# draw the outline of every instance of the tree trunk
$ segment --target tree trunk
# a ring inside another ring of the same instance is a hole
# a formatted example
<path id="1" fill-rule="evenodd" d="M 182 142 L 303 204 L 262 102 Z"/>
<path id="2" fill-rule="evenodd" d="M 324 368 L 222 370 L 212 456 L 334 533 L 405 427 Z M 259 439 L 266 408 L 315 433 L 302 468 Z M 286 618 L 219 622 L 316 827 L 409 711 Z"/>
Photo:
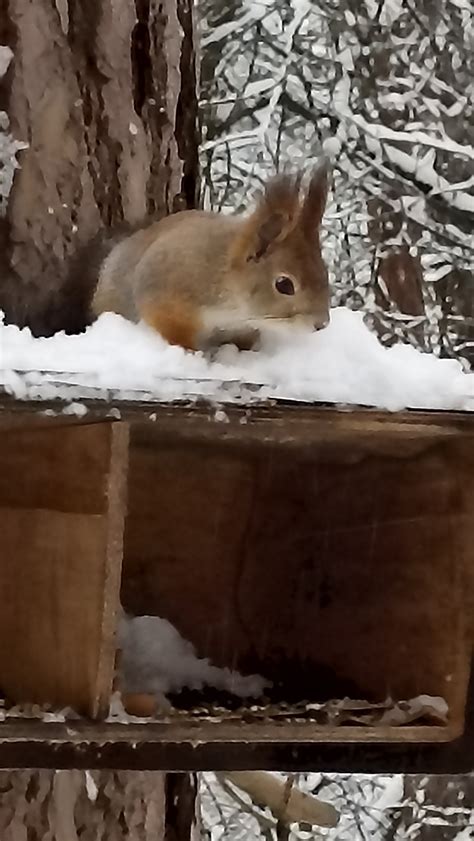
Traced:
<path id="1" fill-rule="evenodd" d="M 34 841 L 47 838 L 53 841 L 114 841 L 129 839 L 136 841 L 163 841 L 165 837 L 183 841 L 190 838 L 194 815 L 194 801 L 189 801 L 186 817 L 180 810 L 180 825 L 189 827 L 189 832 L 176 832 L 176 823 L 169 820 L 165 800 L 165 775 L 157 772 L 61 771 L 25 771 L 0 772 L 0 836 L 3 841 L 17 841 L 24 838 Z"/>
<path id="2" fill-rule="evenodd" d="M 0 309 L 10 306 L 20 323 L 33 320 L 51 333 L 40 311 L 53 312 L 69 271 L 69 262 L 81 246 L 103 230 L 125 223 L 133 226 L 150 214 L 157 218 L 196 202 L 198 155 L 196 69 L 192 0 L 0 0 L 0 45 L 10 47 L 14 55 L 0 85 Z M 173 775 L 146 772 L 25 771 L 0 772 L 0 838 L 4 841 L 47 838 L 56 841 L 128 838 L 159 841 L 165 837 L 187 841 L 194 826 L 195 787 L 191 776 L 175 781 Z M 9 135 L 29 146 L 17 154 L 19 164 L 6 205 L 9 182 L 2 169 L 11 170 L 14 155 L 8 163 Z M 0 55 L 0 74 L 5 68 L 5 49 Z M 170 785 L 173 790 L 173 809 L 168 807 Z"/>
<path id="3" fill-rule="evenodd" d="M 122 223 L 134 225 L 150 214 L 157 217 L 194 204 L 197 186 L 197 106 L 193 0 L 0 0 L 0 44 L 9 45 L 14 57 L 3 80 L 0 107 L 8 114 L 10 132 L 16 140 L 28 142 L 28 148 L 17 155 L 20 165 L 15 176 L 5 215 L 0 221 L 0 306 L 13 287 L 25 297 L 53 296 L 64 283 L 69 258 L 101 230 Z"/>
<path id="4" fill-rule="evenodd" d="M 190 841 L 198 836 L 195 810 L 196 790 L 194 777 L 190 775 L 140 771 L 135 772 L 22 770 L 18 771 L 0 771 L 0 838 L 4 841 L 44 841 L 110 841 L 120 841 L 124 839 L 138 841 Z"/>

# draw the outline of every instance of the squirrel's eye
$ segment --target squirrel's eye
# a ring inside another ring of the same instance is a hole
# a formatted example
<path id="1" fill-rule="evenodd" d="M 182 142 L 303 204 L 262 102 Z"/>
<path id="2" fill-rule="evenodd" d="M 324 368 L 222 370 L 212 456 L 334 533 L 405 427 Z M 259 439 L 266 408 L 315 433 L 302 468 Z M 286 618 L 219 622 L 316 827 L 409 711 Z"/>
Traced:
<path id="1" fill-rule="evenodd" d="M 293 281 L 288 277 L 284 275 L 280 275 L 275 281 L 275 287 L 277 291 L 281 294 L 290 296 L 295 294 L 295 289 Z"/>

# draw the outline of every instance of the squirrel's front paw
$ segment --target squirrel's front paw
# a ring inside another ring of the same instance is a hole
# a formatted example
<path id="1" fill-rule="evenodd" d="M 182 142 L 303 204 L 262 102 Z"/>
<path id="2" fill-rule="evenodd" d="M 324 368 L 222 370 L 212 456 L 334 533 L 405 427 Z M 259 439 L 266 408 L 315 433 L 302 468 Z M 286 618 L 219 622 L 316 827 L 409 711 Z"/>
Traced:
<path id="1" fill-rule="evenodd" d="M 254 350 L 259 348 L 261 339 L 260 332 L 257 328 L 248 327 L 230 329 L 226 328 L 219 329 L 215 329 L 209 337 L 206 343 L 206 350 L 211 351 L 216 351 L 224 345 L 234 344 L 240 351 L 245 351 Z"/>

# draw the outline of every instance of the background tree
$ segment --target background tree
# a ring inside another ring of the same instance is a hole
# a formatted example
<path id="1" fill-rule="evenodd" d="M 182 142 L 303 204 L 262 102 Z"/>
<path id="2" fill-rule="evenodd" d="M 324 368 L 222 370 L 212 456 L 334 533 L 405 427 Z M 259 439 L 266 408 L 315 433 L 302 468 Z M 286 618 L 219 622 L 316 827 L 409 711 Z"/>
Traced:
<path id="1" fill-rule="evenodd" d="M 314 829 L 310 831 L 304 826 L 293 825 L 289 833 L 281 834 L 279 826 L 269 811 L 260 808 L 244 795 L 221 782 L 212 773 L 202 775 L 201 790 L 203 834 L 206 839 L 224 838 L 231 841 L 252 837 L 256 841 L 279 841 L 281 836 L 293 841 L 308 841 L 315 838 L 331 841 L 437 841 L 474 841 L 474 775 L 457 778 L 443 776 L 383 776 L 322 774 L 316 773 L 296 775 L 296 784 L 301 788 L 333 804 L 340 812 L 340 822 L 335 829 Z"/>

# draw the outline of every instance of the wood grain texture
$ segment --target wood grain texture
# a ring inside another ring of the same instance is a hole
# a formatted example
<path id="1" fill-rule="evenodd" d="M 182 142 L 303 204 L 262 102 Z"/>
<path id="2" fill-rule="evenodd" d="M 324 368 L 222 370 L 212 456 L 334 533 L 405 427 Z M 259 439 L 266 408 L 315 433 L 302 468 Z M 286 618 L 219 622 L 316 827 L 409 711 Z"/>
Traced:
<path id="1" fill-rule="evenodd" d="M 126 425 L 105 425 L 69 427 L 62 430 L 24 430 L 6 433 L 0 440 L 0 529 L 1 537 L 0 574 L 0 685 L 9 699 L 72 706 L 81 712 L 94 716 L 106 714 L 112 684 L 115 652 L 114 637 L 119 598 L 125 501 L 128 430 Z"/>
<path id="2" fill-rule="evenodd" d="M 112 448 L 111 425 L 98 426 L 93 424 L 80 426 L 76 424 L 55 430 L 43 422 L 43 427 L 36 429 L 27 428 L 3 431 L 0 441 L 1 470 L 0 475 L 0 503 L 4 506 L 15 508 L 42 508 L 72 513 L 103 514 L 107 508 L 107 488 Z"/>

